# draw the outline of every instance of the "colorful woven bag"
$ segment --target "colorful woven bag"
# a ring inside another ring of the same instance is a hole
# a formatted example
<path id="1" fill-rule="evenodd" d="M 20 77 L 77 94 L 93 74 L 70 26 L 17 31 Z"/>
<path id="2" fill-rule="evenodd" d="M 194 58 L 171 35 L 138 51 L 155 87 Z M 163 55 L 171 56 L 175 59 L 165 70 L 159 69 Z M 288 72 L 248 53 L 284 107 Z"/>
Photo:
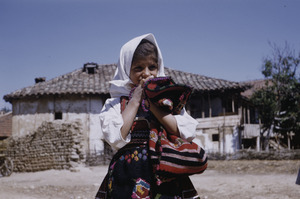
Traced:
<path id="1" fill-rule="evenodd" d="M 167 181 L 179 175 L 189 175 L 201 173 L 207 168 L 207 158 L 204 150 L 195 143 L 187 141 L 170 133 L 169 135 L 161 125 L 150 126 L 149 148 L 149 152 L 158 184 L 164 181 Z M 173 114 L 179 114 L 181 110 L 185 105 L 189 98 L 192 91 L 192 87 L 180 84 L 175 84 L 173 80 L 169 77 L 160 77 L 158 78 L 154 78 L 147 81 L 144 88 L 146 100 L 150 100 L 154 103 L 162 106 L 165 110 L 169 111 Z M 168 103 L 165 104 L 161 102 L 162 98 L 170 101 L 172 106 Z"/>
<path id="2" fill-rule="evenodd" d="M 200 146 L 195 143 L 187 141 L 177 136 L 168 134 L 163 128 L 158 129 L 154 128 L 150 130 L 149 148 L 149 152 L 158 184 L 169 179 L 178 175 L 190 175 L 202 173 L 207 167 L 207 158 L 204 150 Z"/>
<path id="3" fill-rule="evenodd" d="M 173 81 L 171 77 L 156 77 L 158 78 L 153 78 L 146 81 L 144 87 L 145 99 L 143 100 L 149 100 L 157 105 L 161 106 L 164 110 L 172 113 L 173 114 L 179 114 L 182 109 L 188 100 L 192 91 L 192 87 L 182 84 L 177 84 Z M 146 108 L 144 107 L 144 109 L 148 109 Z"/>

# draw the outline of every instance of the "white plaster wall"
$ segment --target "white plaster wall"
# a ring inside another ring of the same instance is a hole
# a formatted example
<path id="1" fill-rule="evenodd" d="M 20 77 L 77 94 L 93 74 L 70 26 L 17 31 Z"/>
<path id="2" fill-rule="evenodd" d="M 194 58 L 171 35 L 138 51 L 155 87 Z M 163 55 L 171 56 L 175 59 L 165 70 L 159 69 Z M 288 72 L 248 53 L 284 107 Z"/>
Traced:
<path id="1" fill-rule="evenodd" d="M 196 132 L 196 137 L 194 142 L 201 146 L 204 150 L 208 151 L 212 151 L 213 149 L 213 143 L 210 138 L 209 140 L 209 136 L 208 134 L 204 134 L 202 129 L 197 129 Z"/>
<path id="2" fill-rule="evenodd" d="M 56 99 L 55 104 L 55 111 L 63 111 L 63 122 L 71 122 L 80 120 L 82 123 L 83 131 L 85 138 L 85 148 L 87 152 L 95 153 L 100 154 L 104 152 L 104 144 L 101 138 L 103 137 L 100 125 L 99 114 L 102 108 L 103 101 L 100 97 L 77 98 L 73 97 L 72 100 L 60 99 L 61 100 Z"/>
<path id="3" fill-rule="evenodd" d="M 22 136 L 30 133 L 37 129 L 42 123 L 44 121 L 52 121 L 54 118 L 53 114 L 47 110 L 51 110 L 52 106 L 46 102 L 47 101 L 41 100 L 40 102 L 36 100 L 27 100 L 25 101 L 20 101 L 14 102 L 12 103 L 13 107 L 12 128 L 12 135 L 15 136 Z"/>
<path id="4" fill-rule="evenodd" d="M 236 147 L 238 146 L 238 130 L 237 126 L 233 127 L 227 127 L 226 130 L 224 140 L 221 132 L 220 136 L 219 141 L 212 141 L 212 134 L 219 134 L 218 129 L 205 129 L 205 130 L 198 128 L 196 132 L 196 138 L 194 142 L 198 144 L 204 149 L 208 152 L 215 153 L 215 152 L 226 153 L 232 153 L 236 151 Z"/>
<path id="5" fill-rule="evenodd" d="M 232 153 L 236 152 L 239 148 L 239 135 L 238 126 L 234 126 L 230 128 L 229 128 L 226 133 L 225 136 L 225 153 Z M 228 131 L 229 129 L 229 133 Z"/>
<path id="6" fill-rule="evenodd" d="M 234 147 L 233 152 L 235 152 L 241 148 L 240 146 L 241 146 L 239 127 L 237 125 L 233 127 L 233 133 L 232 137 L 233 135 L 233 139 L 232 142 L 233 140 L 233 145 Z"/>
<path id="7" fill-rule="evenodd" d="M 89 144 L 89 149 L 91 153 L 102 154 L 103 154 L 104 150 L 104 144 L 102 131 L 101 129 L 99 115 L 97 114 L 91 114 L 90 121 L 90 127 Z"/>
<path id="8" fill-rule="evenodd" d="M 23 115 L 16 115 L 12 117 L 12 135 L 18 137 L 26 135 L 34 131 L 41 125 L 43 121 L 52 121 L 53 119 L 53 114 L 45 113 L 44 114 L 40 114 L 30 115 L 31 114 Z"/>
<path id="9" fill-rule="evenodd" d="M 99 114 L 102 108 L 104 102 L 101 101 L 103 100 L 95 99 L 91 99 L 90 102 L 90 108 L 91 106 L 90 115 L 89 113 L 90 118 L 89 121 L 90 121 L 89 148 L 90 152 L 98 154 L 103 154 L 104 150 L 104 145 L 102 129 L 101 130 Z"/>
<path id="10" fill-rule="evenodd" d="M 206 151 L 209 152 L 233 153 L 236 149 L 239 143 L 239 140 L 238 127 L 240 124 L 240 116 L 238 115 L 231 115 L 229 116 L 223 116 L 207 118 L 199 118 L 196 120 L 200 123 L 197 126 L 197 136 L 201 141 Z M 218 141 L 212 141 L 212 135 L 214 134 L 218 134 L 220 133 L 219 143 Z M 223 140 L 223 133 L 218 131 L 225 127 L 225 137 Z"/>
<path id="11" fill-rule="evenodd" d="M 48 121 L 52 122 L 54 121 L 70 123 L 73 122 L 78 121 L 82 124 L 82 128 L 84 135 L 84 146 L 87 152 L 89 151 L 98 153 L 102 153 L 104 150 L 104 144 L 102 140 L 102 133 L 99 118 L 99 114 L 102 108 L 103 103 L 101 97 L 69 97 L 68 99 L 64 98 L 45 97 L 43 98 L 19 101 L 13 102 L 12 132 L 13 136 L 23 136 L 32 132 L 36 130 L 44 121 Z M 62 112 L 62 120 L 54 120 L 54 112 Z"/>
<path id="12" fill-rule="evenodd" d="M 234 152 L 233 143 L 233 138 L 232 134 L 226 134 L 225 137 L 225 153 L 232 153 Z"/>

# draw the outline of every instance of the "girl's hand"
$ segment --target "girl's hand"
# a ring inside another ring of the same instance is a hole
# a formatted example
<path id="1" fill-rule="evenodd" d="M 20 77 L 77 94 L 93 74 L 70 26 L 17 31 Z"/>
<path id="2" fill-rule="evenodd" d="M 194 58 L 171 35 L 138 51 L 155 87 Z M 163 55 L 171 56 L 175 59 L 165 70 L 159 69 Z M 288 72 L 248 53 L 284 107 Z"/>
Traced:
<path id="1" fill-rule="evenodd" d="M 141 79 L 139 83 L 139 85 L 143 86 L 141 87 L 143 88 L 146 81 L 152 78 L 154 78 L 154 76 L 152 75 L 145 78 L 141 78 L 143 77 L 139 78 Z"/>
<path id="2" fill-rule="evenodd" d="M 134 101 L 139 102 L 139 105 L 144 97 L 144 93 L 143 90 L 145 82 L 150 79 L 155 77 L 151 75 L 152 76 L 147 76 L 149 77 L 145 78 L 140 77 L 139 85 L 138 85 L 134 91 L 131 99 L 136 100 Z"/>
<path id="3" fill-rule="evenodd" d="M 132 100 L 139 104 L 139 106 L 141 102 L 143 97 L 143 89 L 141 85 L 138 85 L 135 89 L 132 95 L 131 101 Z"/>

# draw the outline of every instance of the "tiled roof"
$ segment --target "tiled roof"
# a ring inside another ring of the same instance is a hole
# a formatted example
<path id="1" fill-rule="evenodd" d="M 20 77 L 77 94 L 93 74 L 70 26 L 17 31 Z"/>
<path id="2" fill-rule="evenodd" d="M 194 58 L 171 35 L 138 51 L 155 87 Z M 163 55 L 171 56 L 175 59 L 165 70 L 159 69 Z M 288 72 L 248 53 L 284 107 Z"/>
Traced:
<path id="1" fill-rule="evenodd" d="M 247 98 L 250 98 L 253 94 L 255 92 L 258 90 L 262 89 L 262 88 L 266 87 L 266 81 L 268 80 L 264 79 L 258 79 L 260 80 L 255 80 L 243 82 L 239 83 L 242 85 L 248 85 L 248 89 L 246 89 L 243 93 L 242 91 L 241 95 Z M 273 84 L 270 81 L 269 80 L 269 85 Z"/>
<path id="2" fill-rule="evenodd" d="M 168 68 L 165 68 L 165 73 L 167 76 L 171 76 L 176 83 L 181 83 L 189 85 L 193 87 L 195 92 L 215 91 L 234 90 L 241 90 L 241 91 L 245 89 L 243 85 L 242 85 L 237 82 L 229 81 L 221 79 L 213 78 L 197 74 L 189 73 L 181 71 Z"/>
<path id="3" fill-rule="evenodd" d="M 35 85 L 23 88 L 11 93 L 4 96 L 4 100 L 10 102 L 14 99 L 18 99 L 26 97 L 45 95 L 66 95 L 71 94 L 90 95 L 94 95 L 109 94 L 109 82 L 113 77 L 114 73 L 116 69 L 116 64 L 104 65 L 98 65 L 93 63 L 88 65 L 95 67 L 94 73 L 89 74 L 88 72 L 89 68 L 85 67 L 81 68 L 69 73 L 52 79 L 47 81 L 36 83 Z M 236 90 L 243 91 L 245 87 L 236 82 L 234 82 L 220 79 L 212 78 L 196 74 L 189 73 L 168 68 L 165 68 L 165 72 L 167 76 L 171 76 L 176 83 L 182 83 L 190 85 L 194 87 L 194 92 L 201 92 L 217 90 L 221 91 L 228 90 Z M 43 78 L 37 78 L 39 81 Z"/>

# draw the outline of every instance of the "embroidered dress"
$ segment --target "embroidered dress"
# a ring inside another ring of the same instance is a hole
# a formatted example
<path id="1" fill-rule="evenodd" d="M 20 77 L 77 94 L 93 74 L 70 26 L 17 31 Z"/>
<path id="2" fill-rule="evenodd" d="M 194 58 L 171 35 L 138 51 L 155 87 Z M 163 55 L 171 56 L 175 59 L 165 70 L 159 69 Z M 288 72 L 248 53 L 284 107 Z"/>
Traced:
<path id="1" fill-rule="evenodd" d="M 106 194 L 107 198 L 155 198 L 159 199 L 178 198 L 184 198 L 197 196 L 197 193 L 188 177 L 185 176 L 174 178 L 170 181 L 162 183 L 158 186 L 157 180 L 154 175 L 152 163 L 149 157 L 148 144 L 149 140 L 150 126 L 158 124 L 157 122 L 150 112 L 145 113 L 140 109 L 132 126 L 130 134 L 131 136 L 131 142 L 125 146 L 115 154 L 109 166 L 107 182 L 107 192 Z M 120 102 L 124 105 L 124 99 Z"/>
<path id="2" fill-rule="evenodd" d="M 151 182 L 153 181 L 152 168 L 149 159 L 148 149 L 149 127 L 150 116 L 146 116 L 142 111 L 139 111 L 137 117 L 142 119 L 134 121 L 131 130 L 131 139 L 130 143 L 125 146 L 117 152 L 114 156 L 109 166 L 108 177 L 108 198 L 151 198 L 150 195 Z"/>

